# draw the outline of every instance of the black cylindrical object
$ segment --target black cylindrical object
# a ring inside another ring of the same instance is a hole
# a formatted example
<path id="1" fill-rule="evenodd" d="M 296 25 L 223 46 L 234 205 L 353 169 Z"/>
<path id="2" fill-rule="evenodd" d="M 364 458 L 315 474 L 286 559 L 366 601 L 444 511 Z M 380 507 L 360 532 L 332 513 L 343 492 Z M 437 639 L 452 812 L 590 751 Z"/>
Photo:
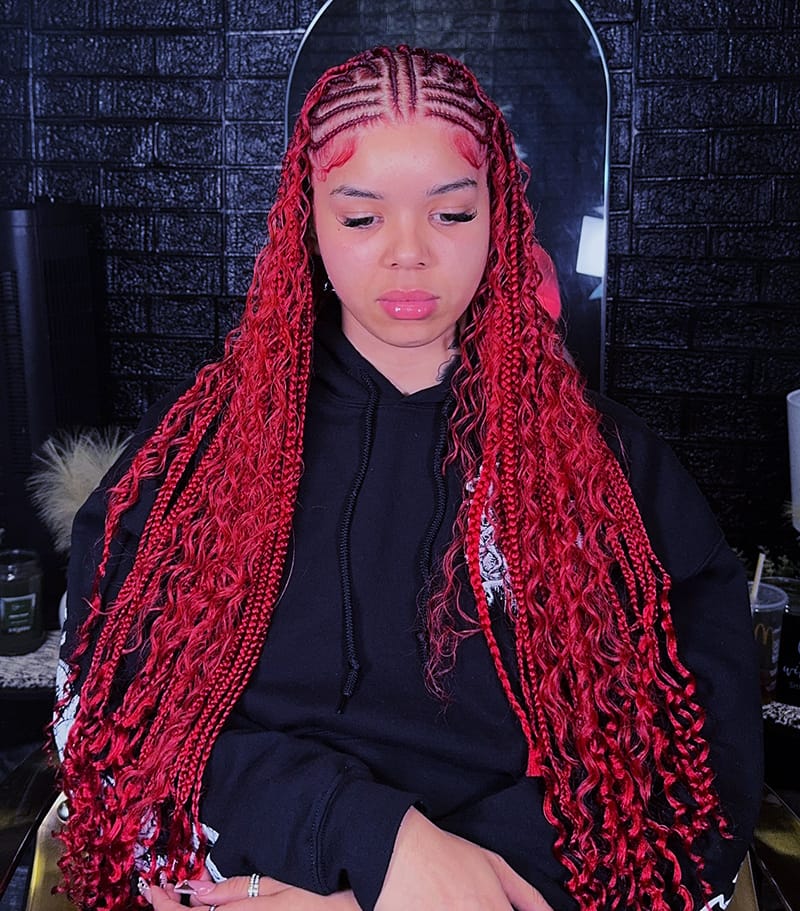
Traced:
<path id="1" fill-rule="evenodd" d="M 778 672 L 775 697 L 780 702 L 800 707 L 800 582 L 796 582 L 793 601 L 793 593 L 789 591 L 789 602 L 784 614 L 778 664 Z"/>
<path id="2" fill-rule="evenodd" d="M 4 529 L 3 546 L 37 550 L 45 567 L 45 625 L 56 626 L 57 604 L 63 582 L 55 581 L 58 563 L 50 537 L 37 516 L 25 486 L 33 468 L 33 453 L 50 435 L 62 428 L 97 426 L 101 421 L 101 409 L 93 270 L 89 239 L 91 213 L 83 206 L 42 201 L 30 206 L 0 210 L 0 439 L 0 528 Z"/>
<path id="3" fill-rule="evenodd" d="M 787 605 L 783 615 L 778 660 L 777 678 L 774 697 L 778 702 L 800 706 L 800 579 L 783 576 L 764 577 L 763 581 L 780 588 L 787 594 Z"/>

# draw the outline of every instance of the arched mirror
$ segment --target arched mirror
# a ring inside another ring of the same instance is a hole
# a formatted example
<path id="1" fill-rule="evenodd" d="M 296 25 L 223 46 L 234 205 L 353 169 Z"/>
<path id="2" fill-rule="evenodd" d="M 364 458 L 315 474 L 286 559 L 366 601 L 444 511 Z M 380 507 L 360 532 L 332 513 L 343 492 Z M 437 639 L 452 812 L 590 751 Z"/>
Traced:
<path id="1" fill-rule="evenodd" d="M 567 344 L 594 388 L 602 388 L 605 293 L 609 100 L 607 67 L 594 30 L 580 7 L 569 0 L 535 0 L 521 5 L 517 0 L 469 1 L 445 8 L 435 0 L 418 0 L 404 9 L 391 0 L 330 0 L 321 9 L 304 36 L 290 76 L 286 109 L 287 136 L 308 89 L 325 69 L 374 44 L 406 44 L 442 50 L 464 61 L 506 113 L 521 153 L 533 172 L 528 192 L 536 217 L 536 237 L 553 259 L 559 279 Z"/>

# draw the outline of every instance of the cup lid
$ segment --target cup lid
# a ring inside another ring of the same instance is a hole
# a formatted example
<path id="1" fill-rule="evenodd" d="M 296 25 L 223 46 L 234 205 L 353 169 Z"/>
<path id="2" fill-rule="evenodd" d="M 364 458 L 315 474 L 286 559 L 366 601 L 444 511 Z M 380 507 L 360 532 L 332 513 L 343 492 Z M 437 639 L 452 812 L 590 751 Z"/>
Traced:
<path id="1" fill-rule="evenodd" d="M 785 591 L 788 597 L 787 611 L 793 615 L 800 615 L 800 578 L 781 576 L 763 576 L 764 582 L 777 587 Z"/>
<path id="2" fill-rule="evenodd" d="M 751 594 L 751 609 L 777 609 L 785 607 L 789 600 L 786 591 L 775 585 L 764 582 L 761 582 L 758 587 L 757 598 L 754 602 L 752 598 L 752 581 L 748 586 Z"/>

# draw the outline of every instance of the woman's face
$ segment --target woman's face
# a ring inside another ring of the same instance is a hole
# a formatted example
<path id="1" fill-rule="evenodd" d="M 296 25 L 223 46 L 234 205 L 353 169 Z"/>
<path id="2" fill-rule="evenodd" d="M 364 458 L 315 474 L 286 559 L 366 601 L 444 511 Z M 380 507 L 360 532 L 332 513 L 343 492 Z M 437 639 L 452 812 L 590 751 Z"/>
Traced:
<path id="1" fill-rule="evenodd" d="M 316 236 L 326 271 L 341 303 L 343 332 L 353 345 L 379 369 L 413 354 L 415 358 L 446 361 L 457 321 L 471 301 L 484 273 L 489 248 L 490 220 L 486 165 L 476 168 L 466 160 L 453 143 L 453 129 L 436 120 L 421 120 L 408 124 L 371 126 L 359 131 L 353 155 L 343 164 L 313 177 L 313 207 Z"/>

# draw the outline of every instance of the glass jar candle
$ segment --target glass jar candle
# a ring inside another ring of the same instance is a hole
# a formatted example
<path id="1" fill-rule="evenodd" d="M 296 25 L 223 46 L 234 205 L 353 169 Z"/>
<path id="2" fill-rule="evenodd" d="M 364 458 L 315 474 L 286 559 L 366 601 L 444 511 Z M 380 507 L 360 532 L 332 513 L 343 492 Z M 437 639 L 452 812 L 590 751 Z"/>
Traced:
<path id="1" fill-rule="evenodd" d="M 38 556 L 34 551 L 14 549 L 0 550 L 0 655 L 20 655 L 36 650 L 44 641 L 41 594 L 42 590 L 42 570 Z"/>

